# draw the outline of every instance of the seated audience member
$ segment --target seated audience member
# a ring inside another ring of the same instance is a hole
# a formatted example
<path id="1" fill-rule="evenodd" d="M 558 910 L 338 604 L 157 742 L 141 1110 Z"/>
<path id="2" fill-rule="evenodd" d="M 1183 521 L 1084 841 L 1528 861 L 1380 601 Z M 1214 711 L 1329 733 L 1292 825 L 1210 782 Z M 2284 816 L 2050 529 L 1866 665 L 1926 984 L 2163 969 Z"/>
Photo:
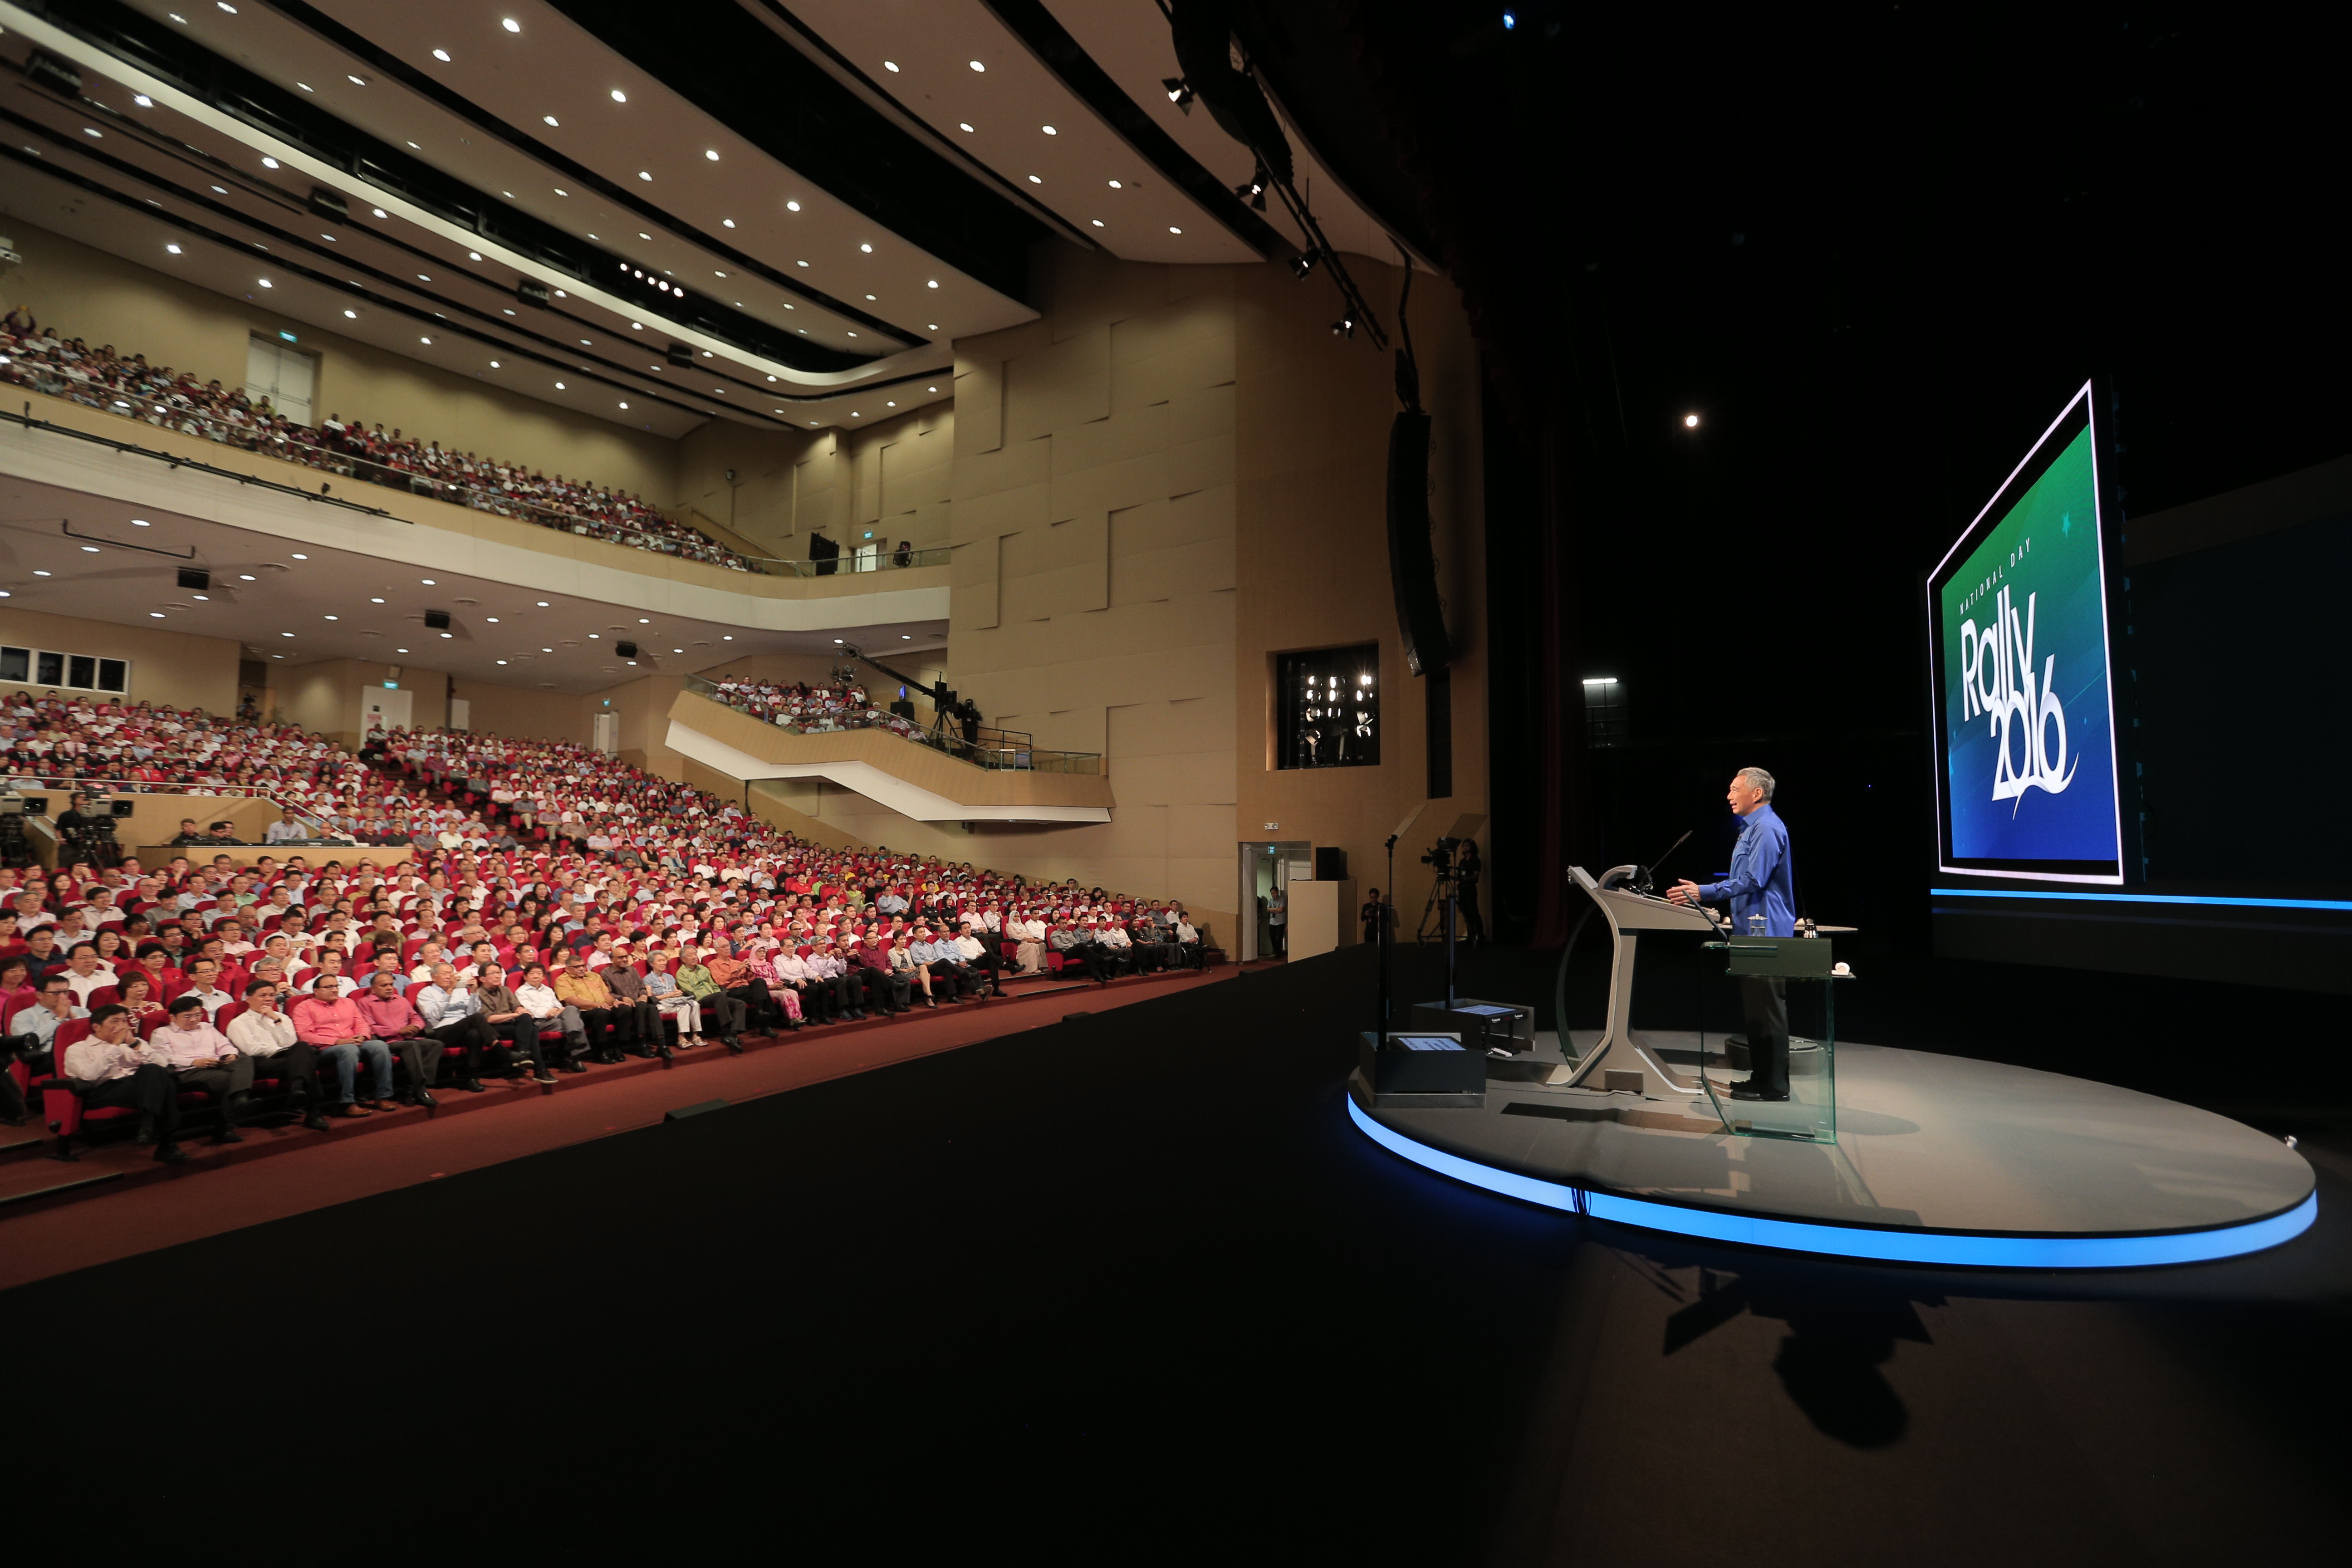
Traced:
<path id="1" fill-rule="evenodd" d="M 135 1039 L 131 1015 L 118 1005 L 106 1005 L 90 1015 L 90 1033 L 67 1048 L 58 1071 L 73 1082 L 87 1108 L 131 1107 L 141 1111 L 137 1142 L 155 1145 L 158 1163 L 179 1163 L 187 1158 L 177 1143 L 180 1084 L 176 1076 Z"/>
<path id="2" fill-rule="evenodd" d="M 971 999 L 977 988 L 977 979 L 964 964 L 951 942 L 940 940 L 927 925 L 918 925 L 909 950 L 915 962 L 927 969 L 934 986 L 944 981 L 950 988 L 952 998 L 960 1002 Z"/>
<path id="3" fill-rule="evenodd" d="M 1064 955 L 1065 973 L 1073 963 L 1081 967 L 1091 981 L 1106 984 L 1110 975 L 1107 955 L 1083 923 L 1056 923 L 1050 931 L 1047 938 L 1048 945 Z"/>
<path id="4" fill-rule="evenodd" d="M 169 1022 L 149 1037 L 149 1057 L 173 1070 L 182 1090 L 202 1090 L 215 1097 L 217 1124 L 211 1142 L 219 1144 L 242 1142 L 234 1122 L 246 1108 L 254 1074 L 254 1063 L 237 1052 L 226 1037 L 213 1027 L 201 1002 L 184 995 L 169 1005 Z"/>
<path id="5" fill-rule="evenodd" d="M 30 1042 L 21 1047 L 20 1054 L 38 1070 L 48 1070 L 58 1027 L 66 1021 L 91 1016 L 88 1010 L 77 1005 L 66 974 L 59 972 L 35 981 L 36 1004 L 18 1012 L 10 1026 L 15 1036 Z"/>
<path id="6" fill-rule="evenodd" d="M 950 942 L 963 965 L 978 978 L 984 976 L 984 984 L 992 994 L 1003 995 L 1002 987 L 997 978 L 1004 962 L 993 943 L 982 941 L 974 928 L 967 927 L 962 934 Z"/>
<path id="7" fill-rule="evenodd" d="M 866 979 L 870 1005 L 886 1013 L 896 1014 L 911 1010 L 912 994 L 911 975 L 899 973 L 892 963 L 890 944 L 880 927 L 872 928 L 851 949 L 848 955 Z"/>
<path id="8" fill-rule="evenodd" d="M 916 962 L 911 952 L 911 932 L 901 929 L 891 937 L 889 954 L 894 976 L 902 978 L 908 984 L 910 1005 L 913 989 L 919 988 L 925 1005 L 935 1009 L 938 1004 L 932 994 L 929 967 Z"/>
<path id="9" fill-rule="evenodd" d="M 208 957 L 199 957 L 191 961 L 186 971 L 186 987 L 173 1002 L 175 1007 L 180 1000 L 194 998 L 204 1007 L 207 1022 L 215 1021 L 221 1009 L 234 1001 L 234 996 L 219 985 L 220 964 L 217 960 Z"/>
<path id="10" fill-rule="evenodd" d="M 430 1087 L 436 1081 L 445 1042 L 428 1032 L 425 1023 L 412 1002 L 399 992 L 395 976 L 382 973 L 353 997 L 370 1037 L 384 1041 L 408 1071 L 409 1088 L 402 1097 L 406 1102 L 430 1108 L 437 1103 Z"/>
<path id="11" fill-rule="evenodd" d="M 546 1084 L 556 1081 L 550 1062 L 557 1053 L 541 1049 L 540 1021 L 524 1007 L 515 991 L 506 984 L 506 971 L 495 962 L 484 966 L 471 986 L 482 1018 L 496 1041 L 503 1042 L 505 1054 L 502 1065 L 518 1069 L 533 1068 L 536 1080 Z"/>
<path id="12" fill-rule="evenodd" d="M 356 1002 L 342 994 L 343 982 L 337 976 L 322 973 L 314 977 L 310 994 L 298 1001 L 290 1010 L 299 1038 L 328 1055 L 330 1047 L 351 1047 L 369 1071 L 373 1098 L 353 1101 L 357 1110 L 389 1112 L 397 1108 L 392 1097 L 392 1054 L 387 1043 L 370 1037 Z"/>
<path id="13" fill-rule="evenodd" d="M 1045 971 L 1046 929 L 1043 921 L 1034 917 L 1028 919 L 1008 922 L 1004 933 L 1016 939 L 1015 961 L 1021 974 L 1033 976 Z"/>
<path id="14" fill-rule="evenodd" d="M 743 1005 L 748 1027 L 773 1034 L 775 1020 L 782 1016 L 782 1008 L 773 1001 L 764 983 L 734 953 L 730 942 L 722 936 L 710 944 L 703 963 L 722 990 Z"/>
<path id="15" fill-rule="evenodd" d="M 354 1047 L 332 1047 L 324 1051 L 299 1039 L 291 1020 L 278 1006 L 279 987 L 268 980 L 249 981 L 245 992 L 245 1011 L 230 1021 L 225 1034 L 240 1057 L 252 1061 L 257 1077 L 279 1076 L 288 1080 L 304 1110 L 303 1125 L 316 1131 L 328 1129 L 327 1111 L 345 1116 L 363 1115 L 353 1103 L 352 1093 L 357 1057 Z M 337 1075 L 339 1097 L 331 1102 L 324 1098 L 318 1068 L 322 1058 Z"/>
<path id="16" fill-rule="evenodd" d="M 640 1054 L 666 1058 L 673 1054 L 664 1028 L 661 1012 L 630 960 L 625 944 L 614 944 L 607 932 L 599 942 L 599 953 L 607 963 L 593 970 L 594 976 L 604 982 L 613 996 L 616 1013 L 626 1014 L 628 1037 L 637 1042 Z"/>
<path id="17" fill-rule="evenodd" d="M 514 995 L 542 1033 L 551 1026 L 560 1031 L 562 1039 L 556 1047 L 542 1047 L 542 1064 L 551 1056 L 564 1072 L 585 1073 L 589 1044 L 581 1017 L 576 1009 L 563 1001 L 550 983 L 545 966 L 534 962 L 524 968 Z"/>
<path id="18" fill-rule="evenodd" d="M 647 993 L 665 1018 L 676 1022 L 680 1047 L 698 1047 L 704 1045 L 700 1005 L 695 998 L 683 991 L 670 969 L 672 961 L 667 950 L 656 948 L 650 951 L 647 959 L 648 970 L 643 980 Z"/>
<path id="19" fill-rule="evenodd" d="M 1174 928 L 1174 938 L 1184 962 L 1193 967 L 1204 969 L 1206 952 L 1198 931 L 1189 921 L 1189 916 L 1180 908 L 1176 911 L 1177 919 Z"/>
<path id="20" fill-rule="evenodd" d="M 698 1003 L 707 1021 L 716 1021 L 722 1042 L 731 1053 L 740 1054 L 744 1048 L 740 1038 L 745 1024 L 743 1004 L 721 989 L 703 962 L 698 950 L 683 948 L 674 973 L 680 987 Z"/>
<path id="21" fill-rule="evenodd" d="M 486 1056 L 496 1042 L 490 1026 L 485 1021 L 475 987 L 467 984 L 454 968 L 445 963 L 435 970 L 431 983 L 417 989 L 410 998 L 428 1034 L 459 1056 L 459 1087 L 475 1094 L 488 1091 L 480 1077 Z"/>
<path id="22" fill-rule="evenodd" d="M 590 970 L 584 958 L 575 953 L 563 961 L 553 983 L 553 991 L 576 1017 L 588 1046 L 588 1059 L 603 1065 L 619 1064 L 635 1040 L 635 1014 L 633 1009 L 624 1010 L 601 976 Z"/>
<path id="23" fill-rule="evenodd" d="M 96 942 L 89 941 L 77 941 L 71 946 L 62 975 L 74 994 L 77 1005 L 87 1007 L 93 993 L 115 984 L 116 978 L 112 971 L 100 963 Z"/>

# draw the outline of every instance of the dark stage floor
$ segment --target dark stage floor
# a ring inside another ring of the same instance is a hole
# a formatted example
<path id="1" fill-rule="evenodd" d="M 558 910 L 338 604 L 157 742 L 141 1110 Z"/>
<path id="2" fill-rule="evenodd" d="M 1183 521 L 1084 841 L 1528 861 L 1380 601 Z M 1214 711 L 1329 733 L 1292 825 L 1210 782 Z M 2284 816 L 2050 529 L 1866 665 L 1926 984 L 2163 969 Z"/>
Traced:
<path id="1" fill-rule="evenodd" d="M 2095 975 L 1875 960 L 1843 1024 L 1885 1045 L 1969 1051 L 2160 1092 L 2301 1136 L 2321 1175 L 2317 1226 L 2278 1252 L 2159 1273 L 1990 1276 L 1840 1265 L 1612 1230 L 1451 1184 L 1371 1145 L 1341 1108 L 1370 972 L 1360 950 L 148 1254 L 0 1294 L 20 1370 L 21 1484 L 121 1471 L 87 1509 L 32 1508 L 35 1520 L 102 1515 L 126 1551 L 150 1510 L 174 1514 L 187 1541 L 398 1541 L 408 1550 L 588 1556 L 646 1542 L 832 1562 L 923 1560 L 1475 1563 L 2060 1563 L 2242 1561 L 2280 1547 L 2326 1551 L 2344 1447 L 2336 1404 L 2352 1313 L 2352 1119 L 2334 1069 L 2345 1031 L 2314 999 Z M 1465 955 L 1472 994 L 1548 998 L 1546 960 L 1507 950 Z M 2239 1093 L 2218 1082 L 2206 1020 L 2225 1014 L 2262 1041 Z"/>

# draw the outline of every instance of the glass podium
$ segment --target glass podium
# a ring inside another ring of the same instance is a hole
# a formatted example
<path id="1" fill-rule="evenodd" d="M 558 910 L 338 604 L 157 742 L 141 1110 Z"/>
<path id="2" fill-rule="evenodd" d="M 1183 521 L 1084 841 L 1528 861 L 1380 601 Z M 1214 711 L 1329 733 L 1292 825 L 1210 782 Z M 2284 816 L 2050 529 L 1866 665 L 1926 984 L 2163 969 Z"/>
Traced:
<path id="1" fill-rule="evenodd" d="M 1727 1131 L 1740 1136 L 1833 1143 L 1837 1141 L 1834 1000 L 1837 986 L 1847 977 L 1835 974 L 1831 940 L 1735 936 L 1705 946 L 1726 955 L 1725 974 L 1706 998 L 1700 1038 L 1700 1077 L 1706 1100 Z M 1767 1054 L 1752 1048 L 1755 1036 L 1770 1033 L 1776 1019 L 1788 1037 L 1786 1100 L 1733 1099 L 1728 1087 L 1739 1079 L 1768 1068 Z"/>

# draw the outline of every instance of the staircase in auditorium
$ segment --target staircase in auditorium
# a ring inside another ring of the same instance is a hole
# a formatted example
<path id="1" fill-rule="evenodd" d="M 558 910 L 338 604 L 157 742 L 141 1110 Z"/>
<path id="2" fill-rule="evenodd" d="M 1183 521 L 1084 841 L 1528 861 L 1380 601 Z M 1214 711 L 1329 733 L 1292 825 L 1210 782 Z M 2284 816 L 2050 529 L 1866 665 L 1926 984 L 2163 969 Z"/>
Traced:
<path id="1" fill-rule="evenodd" d="M 1108 822 L 1116 805 L 1109 781 L 1099 772 L 1049 771 L 1049 767 L 986 765 L 962 753 L 971 748 L 924 735 L 908 739 L 881 727 L 796 732 L 690 690 L 674 700 L 666 743 L 683 755 L 728 776 L 745 781 L 822 777 L 915 820 L 1055 823 Z M 1078 758 L 1073 753 L 1023 753 L 1030 763 Z M 1099 769 L 1099 759 L 1085 759 L 1086 764 Z"/>

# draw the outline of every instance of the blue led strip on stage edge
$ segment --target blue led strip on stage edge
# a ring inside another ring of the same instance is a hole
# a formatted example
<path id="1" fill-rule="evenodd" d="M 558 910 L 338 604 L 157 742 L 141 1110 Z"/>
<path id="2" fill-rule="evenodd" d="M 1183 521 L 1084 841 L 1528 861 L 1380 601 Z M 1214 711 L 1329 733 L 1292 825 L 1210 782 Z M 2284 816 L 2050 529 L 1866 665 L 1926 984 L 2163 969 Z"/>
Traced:
<path id="1" fill-rule="evenodd" d="M 1538 1205 L 1640 1227 L 1716 1241 L 1873 1261 L 1984 1268 L 2057 1269 L 2158 1267 L 2211 1260 L 2259 1251 L 2284 1243 L 2308 1228 L 2316 1218 L 2316 1191 L 2290 1211 L 2255 1221 L 2194 1232 L 2116 1237 L 1995 1237 L 1853 1227 L 1744 1215 L 1668 1205 L 1587 1191 L 1480 1163 L 1424 1145 L 1373 1120 L 1350 1094 L 1345 1097 L 1351 1118 L 1369 1137 L 1404 1159 L 1466 1184 Z"/>
<path id="2" fill-rule="evenodd" d="M 2247 897 L 2109 894 L 2088 892 L 1930 888 L 1931 896 L 2095 901 L 2116 903 L 2268 908 L 2352 911 L 2352 900 L 2305 900 Z"/>

